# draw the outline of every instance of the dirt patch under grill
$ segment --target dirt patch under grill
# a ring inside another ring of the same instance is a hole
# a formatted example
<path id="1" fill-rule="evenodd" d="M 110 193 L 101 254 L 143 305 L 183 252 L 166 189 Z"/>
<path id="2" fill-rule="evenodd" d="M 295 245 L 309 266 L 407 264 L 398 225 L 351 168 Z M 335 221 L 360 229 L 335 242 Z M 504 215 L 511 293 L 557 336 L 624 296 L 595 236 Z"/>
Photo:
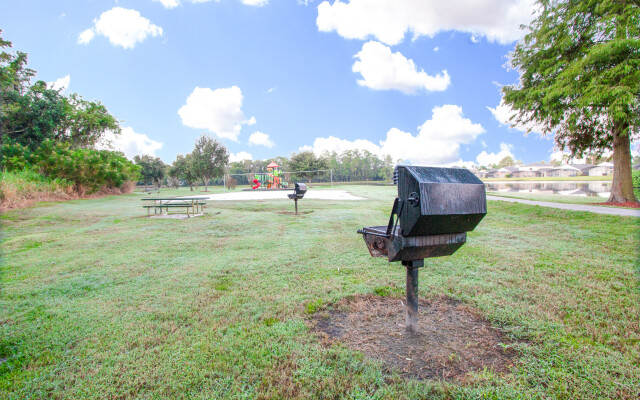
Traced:
<path id="1" fill-rule="evenodd" d="M 354 350 L 362 352 L 366 357 L 382 361 L 387 368 L 398 372 L 402 375 L 419 379 L 463 380 L 468 373 L 486 369 L 498 373 L 506 373 L 515 362 L 516 354 L 506 336 L 484 319 L 468 305 L 447 297 L 419 301 L 419 334 L 413 334 L 405 331 L 405 311 L 403 299 L 368 295 L 343 300 L 314 314 L 312 320 L 313 329 L 320 335 L 324 344 L 329 345 L 339 342 Z"/>

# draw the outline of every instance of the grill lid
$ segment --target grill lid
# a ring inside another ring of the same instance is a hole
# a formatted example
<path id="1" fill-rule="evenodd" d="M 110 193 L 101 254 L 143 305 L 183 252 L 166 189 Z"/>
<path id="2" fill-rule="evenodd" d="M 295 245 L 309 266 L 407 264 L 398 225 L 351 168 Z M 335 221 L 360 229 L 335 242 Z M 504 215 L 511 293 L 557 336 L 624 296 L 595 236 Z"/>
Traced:
<path id="1" fill-rule="evenodd" d="M 485 185 L 473 173 L 465 169 L 410 166 L 397 166 L 398 182 L 398 197 L 404 204 L 400 219 L 400 224 L 403 236 L 416 236 L 461 233 L 473 230 L 486 214 L 486 200 Z"/>

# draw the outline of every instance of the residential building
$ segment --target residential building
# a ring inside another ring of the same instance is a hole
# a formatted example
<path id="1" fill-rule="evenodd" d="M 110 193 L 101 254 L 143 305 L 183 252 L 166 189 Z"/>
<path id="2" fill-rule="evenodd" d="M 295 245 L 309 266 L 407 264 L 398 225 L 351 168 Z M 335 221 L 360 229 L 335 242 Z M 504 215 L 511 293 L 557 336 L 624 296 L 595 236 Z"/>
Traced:
<path id="1" fill-rule="evenodd" d="M 614 164 L 610 162 L 603 162 L 588 171 L 589 176 L 602 176 L 611 175 L 613 174 L 613 170 Z"/>
<path id="2" fill-rule="evenodd" d="M 519 171 L 519 167 L 515 166 L 506 166 L 508 167 L 503 167 L 497 170 L 495 177 L 498 178 L 512 177 L 514 173 L 515 172 Z"/>
<path id="3" fill-rule="evenodd" d="M 544 162 L 534 162 L 536 163 L 532 163 L 524 165 L 519 167 L 519 171 L 539 171 L 540 169 L 549 168 L 549 165 Z"/>
<path id="4" fill-rule="evenodd" d="M 592 164 L 565 164 L 547 171 L 544 176 L 553 177 L 561 177 L 584 176 L 589 175 L 589 171 L 596 166 Z"/>

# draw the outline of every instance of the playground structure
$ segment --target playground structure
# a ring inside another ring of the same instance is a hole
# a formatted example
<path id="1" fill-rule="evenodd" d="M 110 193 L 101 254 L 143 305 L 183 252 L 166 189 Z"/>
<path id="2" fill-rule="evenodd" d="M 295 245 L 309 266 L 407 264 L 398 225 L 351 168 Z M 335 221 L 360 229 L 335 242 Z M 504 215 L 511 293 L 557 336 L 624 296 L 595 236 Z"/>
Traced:
<path id="1" fill-rule="evenodd" d="M 331 185 L 333 189 L 333 171 L 329 169 L 324 169 L 304 171 L 283 171 L 275 162 L 271 162 L 267 167 L 267 172 L 236 173 L 226 174 L 224 176 L 223 182 L 225 182 L 225 191 L 227 190 L 226 183 L 228 178 L 235 177 L 240 185 L 248 184 L 250 189 L 257 190 L 284 190 L 290 187 L 289 182 L 299 179 L 311 182 L 324 182 Z M 323 175 L 326 180 L 317 179 Z M 311 173 L 312 179 L 308 178 Z M 306 174 L 301 177 L 300 174 Z"/>
<path id="2" fill-rule="evenodd" d="M 252 189 L 260 189 L 260 188 L 268 190 L 271 189 L 284 189 L 288 187 L 288 183 L 283 180 L 284 172 L 279 170 L 279 165 L 272 161 L 267 167 L 267 173 L 256 173 L 253 180 L 253 184 Z"/>

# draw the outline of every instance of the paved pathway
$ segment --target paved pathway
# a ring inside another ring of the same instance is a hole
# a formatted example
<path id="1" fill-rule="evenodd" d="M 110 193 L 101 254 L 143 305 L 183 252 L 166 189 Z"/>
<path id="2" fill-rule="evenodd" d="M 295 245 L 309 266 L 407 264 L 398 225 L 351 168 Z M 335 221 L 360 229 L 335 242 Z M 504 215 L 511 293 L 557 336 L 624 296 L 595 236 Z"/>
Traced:
<path id="1" fill-rule="evenodd" d="M 552 202 L 533 201 L 529 200 L 494 196 L 487 195 L 487 200 L 492 200 L 522 203 L 532 205 L 578 211 L 585 211 L 603 214 L 625 216 L 640 217 L 640 209 L 616 208 L 600 206 L 558 203 Z"/>

